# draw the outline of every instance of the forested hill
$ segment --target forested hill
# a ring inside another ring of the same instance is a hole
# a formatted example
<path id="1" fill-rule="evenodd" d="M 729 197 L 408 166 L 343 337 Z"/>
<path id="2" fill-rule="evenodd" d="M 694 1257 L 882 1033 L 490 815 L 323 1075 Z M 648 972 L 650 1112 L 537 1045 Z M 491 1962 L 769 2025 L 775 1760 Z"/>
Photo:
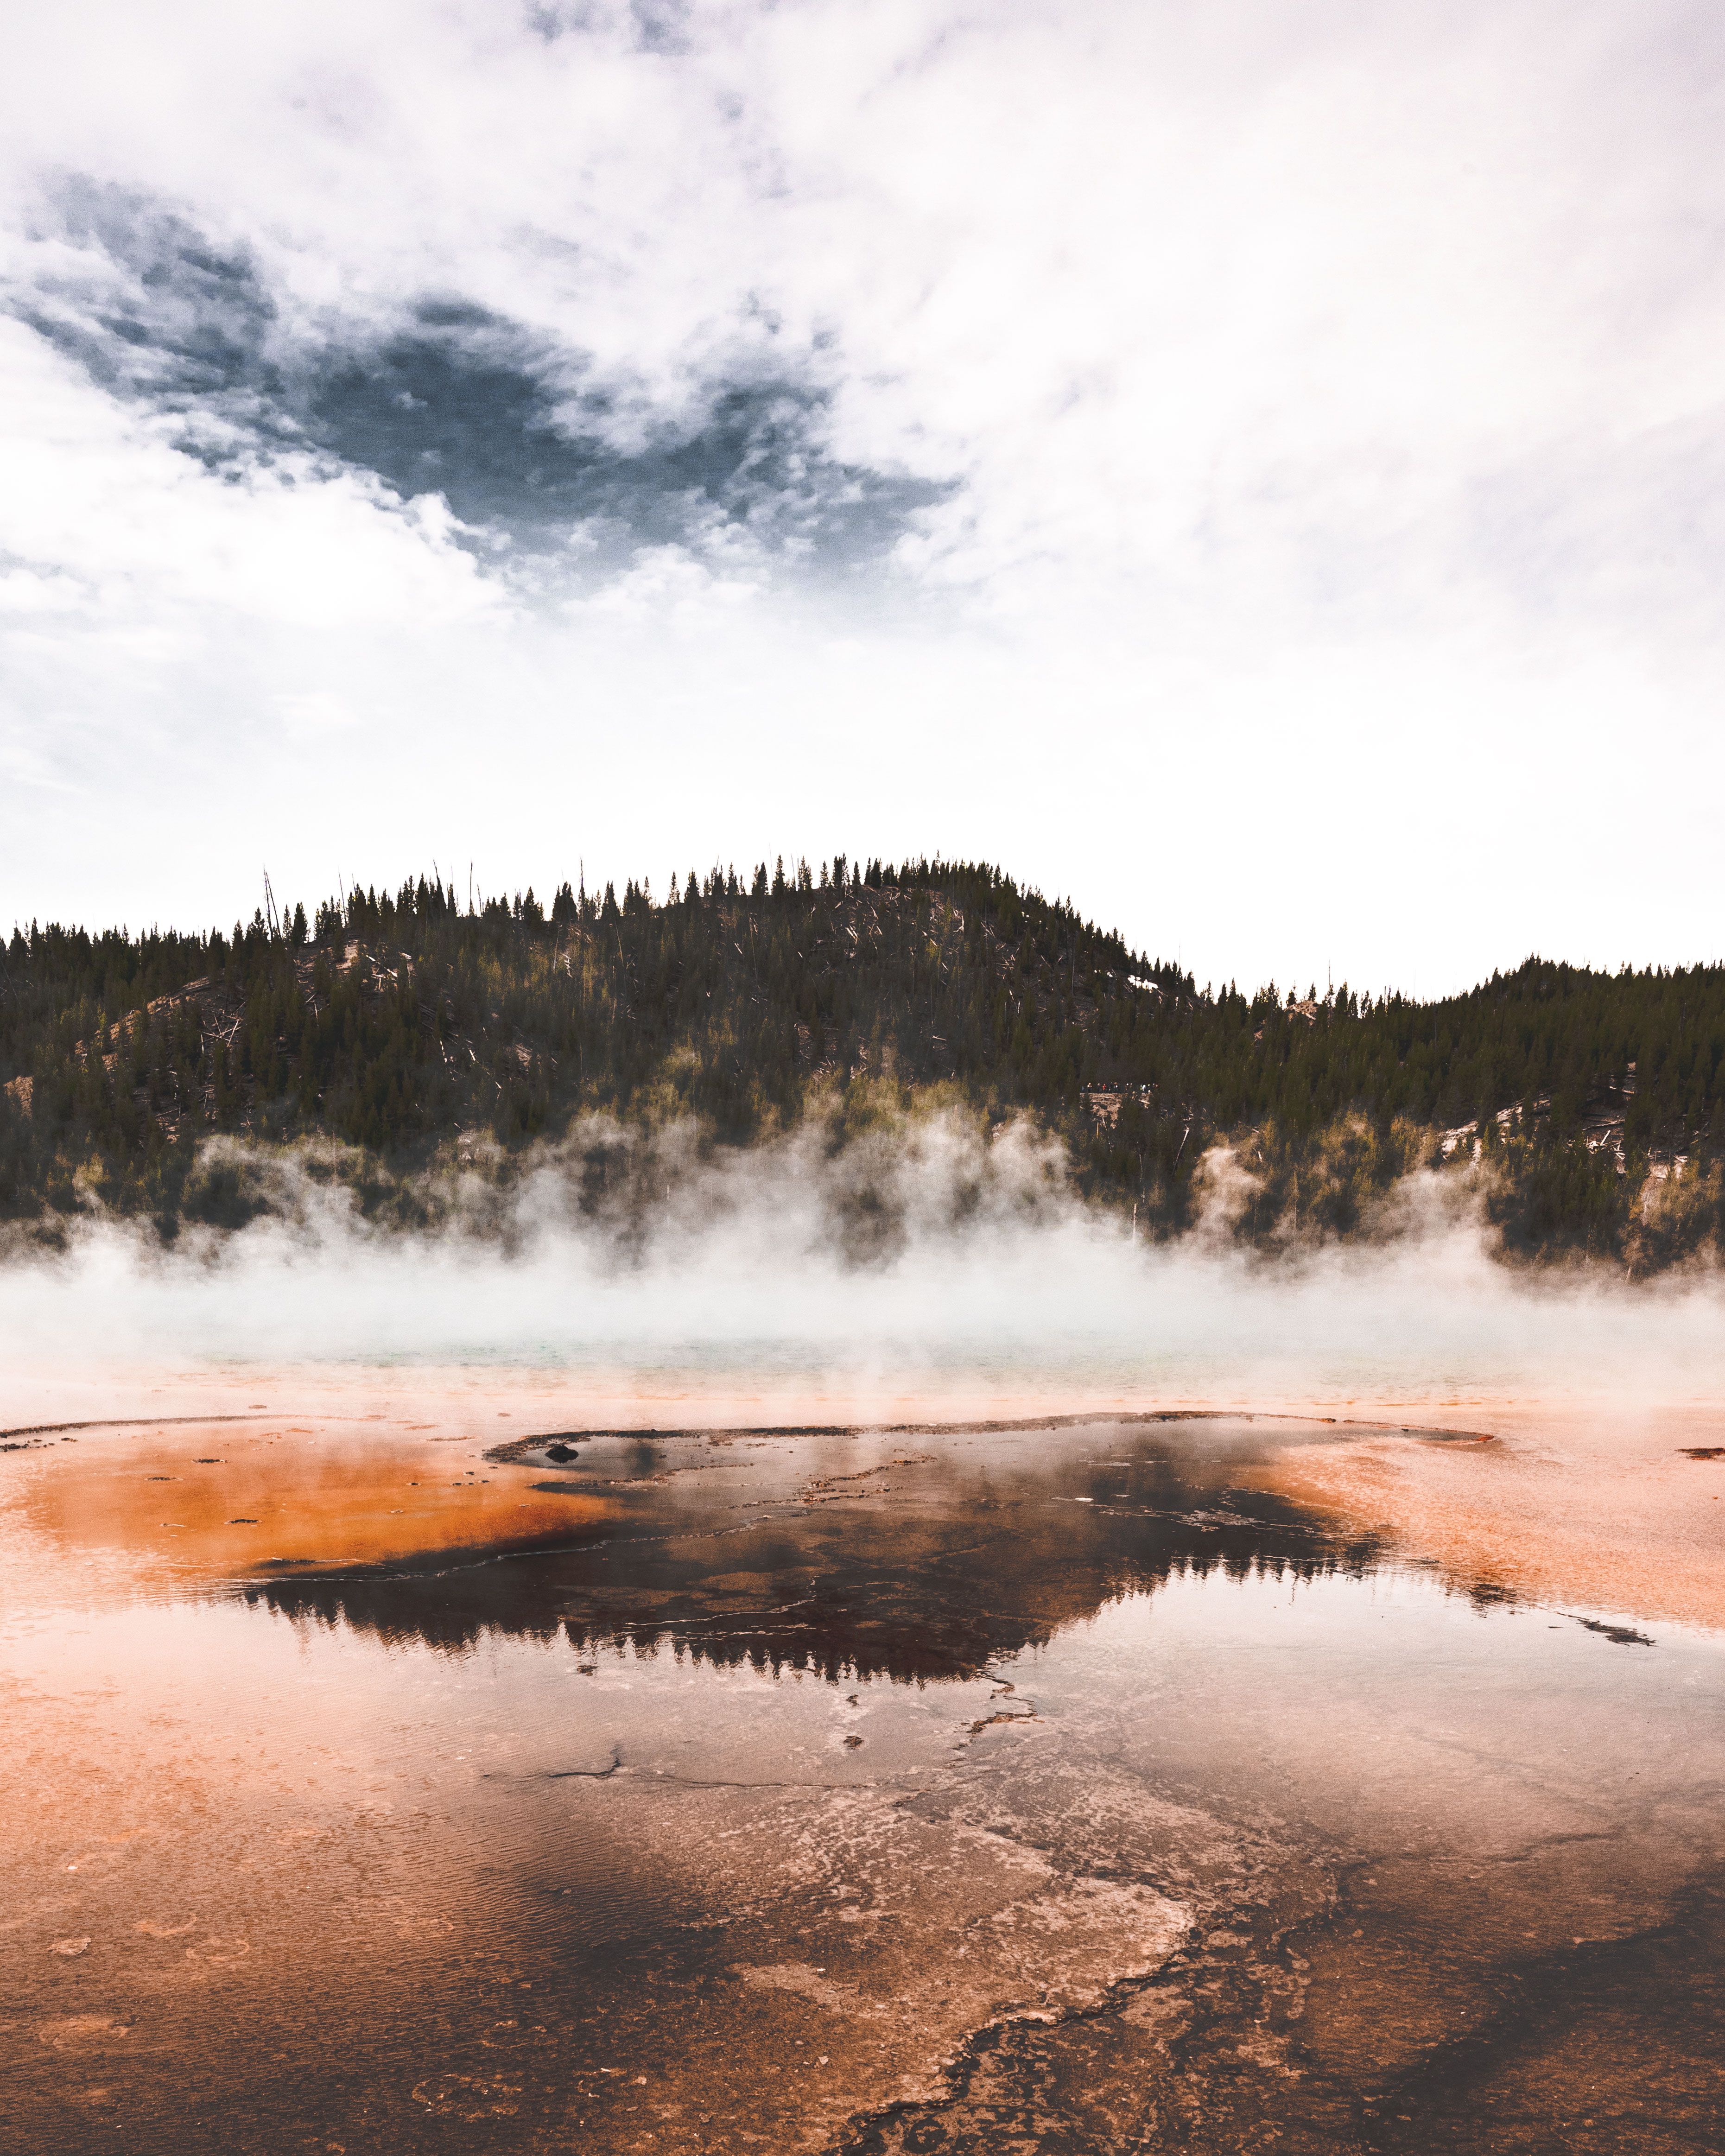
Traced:
<path id="1" fill-rule="evenodd" d="M 1027 1110 L 1067 1137 L 1081 1183 L 1162 1232 L 1191 1217 L 1194 1170 L 1217 1137 L 1235 1137 L 1262 1184 L 1242 1233 L 1348 1232 L 1396 1175 L 1423 1162 L 1481 1172 L 1512 1249 L 1583 1249 L 1654 1265 L 1718 1240 L 1725 1111 L 1725 967 L 1604 975 L 1538 959 L 1445 1001 L 1206 987 L 982 864 L 857 865 L 683 877 L 661 904 L 644 885 L 461 908 L 453 891 L 425 880 L 203 936 L 40 927 L 14 932 L 0 963 L 0 1205 L 15 1219 L 72 1210 L 85 1193 L 120 1210 L 219 1217 L 233 1195 L 197 1161 L 200 1141 L 223 1130 L 272 1142 L 321 1132 L 364 1149 L 372 1178 L 423 1166 L 475 1125 L 515 1146 L 603 1108 L 629 1122 L 694 1116 L 716 1143 L 742 1143 L 819 1107 L 834 1137 L 938 1096 L 995 1118 Z"/>

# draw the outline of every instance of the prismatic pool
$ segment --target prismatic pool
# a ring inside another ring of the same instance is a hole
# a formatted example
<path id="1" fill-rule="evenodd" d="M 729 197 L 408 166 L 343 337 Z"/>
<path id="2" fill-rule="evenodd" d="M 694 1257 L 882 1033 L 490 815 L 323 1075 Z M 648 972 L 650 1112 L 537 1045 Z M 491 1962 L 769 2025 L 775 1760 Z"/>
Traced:
<path id="1" fill-rule="evenodd" d="M 7 2146 L 152 2152 L 593 2150 L 1706 2149 L 1725 2113 L 1725 1661 L 1718 1634 L 1475 1589 L 1296 1497 L 1298 1455 L 1338 1431 L 1293 1418 L 1152 1415 L 1014 1426 L 485 1435 L 278 1416 L 39 1432 L 4 1459 L 5 1804 L 12 1845 L 0 1943 Z"/>

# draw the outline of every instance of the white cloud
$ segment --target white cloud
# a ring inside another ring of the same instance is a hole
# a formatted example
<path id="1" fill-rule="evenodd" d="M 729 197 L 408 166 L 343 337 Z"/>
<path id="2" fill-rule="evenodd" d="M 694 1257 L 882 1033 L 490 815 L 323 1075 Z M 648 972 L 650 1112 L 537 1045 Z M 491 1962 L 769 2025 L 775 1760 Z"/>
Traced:
<path id="1" fill-rule="evenodd" d="M 207 470 L 145 407 L 120 403 L 15 324 L 0 341 L 7 429 L 0 536 L 12 762 L 77 787 L 95 829 L 133 818 L 132 757 L 172 753 L 205 800 L 309 738 L 303 714 L 340 707 L 379 809 L 362 829 L 290 776 L 263 794 L 354 870 L 368 841 L 404 872 L 440 814 L 542 884 L 568 829 L 543 802 L 608 786 L 607 844 L 669 846 L 690 858 L 834 844 L 988 852 L 1214 972 L 1322 971 L 1441 987 L 1538 943 L 1580 957 L 1699 956 L 1718 916 L 1703 804 L 1719 791 L 1722 289 L 1712 259 L 1725 209 L 1717 105 L 1725 24 L 1688 0 L 1383 9 L 1357 0 L 1190 8 L 1069 0 L 983 11 L 834 0 L 692 7 L 676 49 L 643 49 L 629 9 L 583 9 L 562 36 L 480 0 L 240 12 L 181 1 L 23 18 L 0 109 L 13 276 L 89 278 L 40 217 L 55 175 L 76 172 L 161 200 L 259 266 L 285 346 L 342 323 L 381 331 L 428 295 L 483 305 L 545 341 L 553 385 L 613 384 L 608 432 L 628 450 L 719 377 L 788 370 L 829 390 L 839 456 L 960 483 L 875 568 L 811 597 L 733 531 L 645 547 L 595 596 L 591 565 L 470 546 L 435 494 L 411 501 L 307 455 Z M 39 911 L 64 847 L 44 829 L 10 847 L 1 904 Z M 1622 837 L 1625 757 L 1635 813 L 1662 841 L 1627 891 L 1596 871 Z M 508 737 L 560 783 L 523 808 L 506 758 L 468 756 L 507 708 Z M 715 728 L 754 754 L 709 757 Z"/>
<path id="2" fill-rule="evenodd" d="M 168 424 L 117 404 L 20 323 L 0 321 L 0 367 L 8 390 L 0 410 L 0 551 L 32 568 L 59 611 L 69 578 L 75 576 L 90 592 L 89 609 L 109 619 L 185 619 L 209 608 L 316 629 L 361 620 L 399 622 L 452 611 L 483 612 L 497 602 L 452 538 L 447 507 L 434 498 L 403 504 L 361 475 L 321 470 L 309 458 L 288 458 L 220 476 L 172 445 Z"/>
<path id="3" fill-rule="evenodd" d="M 636 626 L 664 622 L 684 634 L 710 627 L 750 602 L 759 593 L 759 584 L 743 576 L 719 574 L 680 545 L 667 545 L 639 550 L 629 567 L 603 585 L 593 596 L 567 602 L 564 610 L 567 618 L 607 617 Z"/>
<path id="4" fill-rule="evenodd" d="M 312 690 L 296 692 L 285 692 L 277 696 L 276 705 L 289 737 L 296 743 L 316 743 L 349 731 L 358 722 L 356 713 L 340 696 L 328 690 Z"/>

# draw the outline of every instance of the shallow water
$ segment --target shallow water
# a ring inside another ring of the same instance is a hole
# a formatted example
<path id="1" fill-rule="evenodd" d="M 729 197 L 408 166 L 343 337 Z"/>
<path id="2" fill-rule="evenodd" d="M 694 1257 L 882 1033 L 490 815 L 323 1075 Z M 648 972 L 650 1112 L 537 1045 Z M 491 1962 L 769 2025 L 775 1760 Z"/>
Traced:
<path id="1" fill-rule="evenodd" d="M 1085 1422 L 1067 1427 L 572 1437 L 572 1460 L 484 1435 L 257 1419 L 49 1433 L 3 1463 L 8 1905 L 0 1914 L 0 2031 L 8 2147 L 131 2150 L 1493 2148 L 1715 2148 L 1725 2060 L 1725 1661 L 1717 1635 L 1467 1592 L 1285 1495 L 1302 1445 L 1337 1442 L 1334 1425 L 1224 1417 Z"/>

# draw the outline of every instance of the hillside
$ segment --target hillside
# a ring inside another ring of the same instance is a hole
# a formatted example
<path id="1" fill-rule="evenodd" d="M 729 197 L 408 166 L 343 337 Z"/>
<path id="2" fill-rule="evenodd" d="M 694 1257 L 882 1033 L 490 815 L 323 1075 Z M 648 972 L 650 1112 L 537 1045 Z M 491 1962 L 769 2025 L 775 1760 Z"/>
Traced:
<path id="1" fill-rule="evenodd" d="M 200 1140 L 223 1130 L 271 1142 L 321 1132 L 362 1150 L 370 1181 L 424 1164 L 475 1127 L 515 1148 L 596 1109 L 647 1123 L 693 1116 L 713 1143 L 742 1144 L 819 1107 L 845 1132 L 940 1096 L 994 1119 L 1027 1111 L 1066 1137 L 1081 1186 L 1162 1234 L 1189 1220 L 1197 1163 L 1219 1137 L 1235 1139 L 1260 1185 L 1240 1226 L 1250 1237 L 1356 1231 L 1376 1195 L 1414 1164 L 1481 1173 L 1510 1250 L 1538 1255 L 1578 1250 L 1656 1266 L 1718 1240 L 1725 1114 L 1725 967 L 1603 975 L 1534 958 L 1461 997 L 1431 1002 L 1207 988 L 983 865 L 839 860 L 688 879 L 662 904 L 644 886 L 460 909 L 453 891 L 422 880 L 392 895 L 356 891 L 306 916 L 199 935 L 18 930 L 0 961 L 0 1212 L 28 1221 L 72 1210 L 85 1192 L 121 1212 L 228 1218 L 234 1194 L 194 1166 Z"/>

